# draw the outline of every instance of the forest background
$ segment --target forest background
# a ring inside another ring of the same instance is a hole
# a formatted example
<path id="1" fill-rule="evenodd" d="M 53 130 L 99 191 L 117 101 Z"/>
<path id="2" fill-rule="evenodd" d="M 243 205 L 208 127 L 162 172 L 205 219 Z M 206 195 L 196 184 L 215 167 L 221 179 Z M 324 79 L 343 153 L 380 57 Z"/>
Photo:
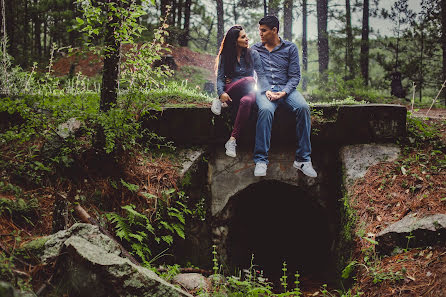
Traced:
<path id="1" fill-rule="evenodd" d="M 146 29 L 136 40 L 152 40 L 154 29 L 160 25 L 160 18 L 167 15 L 168 35 L 166 42 L 173 46 L 186 46 L 195 51 L 215 55 L 225 31 L 233 24 L 240 23 L 245 27 L 252 42 L 258 41 L 257 22 L 265 14 L 277 15 L 282 22 L 281 35 L 286 39 L 294 41 L 302 51 L 301 62 L 303 73 L 302 90 L 306 91 L 309 84 L 310 90 L 324 86 L 324 92 L 333 91 L 349 80 L 348 88 L 358 88 L 362 85 L 371 87 L 378 97 L 388 96 L 390 92 L 398 97 L 412 97 L 413 85 L 416 89 L 416 96 L 419 102 L 430 102 L 446 78 L 446 30 L 445 3 L 441 0 L 428 1 L 424 0 L 410 2 L 406 0 L 390 1 L 348 0 L 344 1 L 270 0 L 219 0 L 215 1 L 169 0 L 146 2 L 139 0 L 135 4 L 141 4 L 146 13 L 136 21 Z M 54 43 L 59 51 L 55 55 L 67 54 L 69 48 L 75 48 L 84 44 L 85 39 L 79 30 L 73 30 L 78 18 L 82 18 L 82 6 L 87 1 L 65 0 L 18 0 L 5 2 L 5 23 L 1 31 L 6 30 L 8 38 L 8 54 L 12 56 L 14 65 L 18 65 L 25 69 L 30 69 L 35 61 L 38 67 L 47 66 L 51 53 L 51 49 Z M 101 45 L 103 38 L 95 38 L 91 45 Z"/>

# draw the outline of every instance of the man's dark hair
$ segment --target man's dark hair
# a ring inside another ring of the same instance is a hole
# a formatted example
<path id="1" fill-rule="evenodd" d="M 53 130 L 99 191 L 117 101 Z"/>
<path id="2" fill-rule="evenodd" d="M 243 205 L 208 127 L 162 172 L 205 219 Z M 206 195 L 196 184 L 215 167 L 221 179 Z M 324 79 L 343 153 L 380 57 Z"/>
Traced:
<path id="1" fill-rule="evenodd" d="M 277 28 L 277 32 L 279 32 L 279 21 L 277 17 L 275 16 L 265 16 L 259 21 L 259 25 L 265 25 L 271 29 L 272 29 L 275 27 Z"/>

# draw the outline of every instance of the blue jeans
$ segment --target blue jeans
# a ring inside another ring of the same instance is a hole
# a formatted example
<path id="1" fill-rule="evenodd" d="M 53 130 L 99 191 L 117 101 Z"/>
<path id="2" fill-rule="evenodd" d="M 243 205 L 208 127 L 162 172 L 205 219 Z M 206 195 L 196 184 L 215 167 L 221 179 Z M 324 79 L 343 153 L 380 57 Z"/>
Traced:
<path id="1" fill-rule="evenodd" d="M 290 94 L 276 101 L 269 101 L 265 94 L 256 93 L 256 102 L 259 108 L 257 121 L 254 154 L 254 163 L 263 162 L 268 163 L 268 152 L 270 147 L 271 131 L 274 114 L 277 107 L 282 104 L 295 114 L 296 118 L 296 139 L 297 147 L 295 155 L 295 160 L 302 162 L 311 161 L 311 144 L 310 140 L 311 130 L 311 119 L 309 107 L 302 95 L 297 90 L 293 90 Z"/>

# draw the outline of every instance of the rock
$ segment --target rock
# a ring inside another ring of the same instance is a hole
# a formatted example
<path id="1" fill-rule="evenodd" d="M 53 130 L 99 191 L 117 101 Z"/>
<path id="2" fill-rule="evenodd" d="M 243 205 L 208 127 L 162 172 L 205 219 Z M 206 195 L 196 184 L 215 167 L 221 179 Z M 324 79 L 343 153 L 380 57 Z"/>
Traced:
<path id="1" fill-rule="evenodd" d="M 105 235 L 101 233 L 97 227 L 90 224 L 77 223 L 67 230 L 63 230 L 51 235 L 45 243 L 45 249 L 43 255 L 41 259 L 43 263 L 48 263 L 56 259 L 59 255 L 64 244 L 67 239 L 75 235 L 87 239 L 91 243 L 103 249 L 103 253 L 113 253 L 118 255 L 122 252 L 119 247 L 112 239 Z"/>
<path id="2" fill-rule="evenodd" d="M 36 296 L 34 293 L 30 292 L 22 292 L 16 289 L 9 283 L 2 281 L 0 281 L 0 296 L 3 297 L 34 297 Z"/>
<path id="3" fill-rule="evenodd" d="M 51 237 L 47 236 L 43 236 L 45 237 L 40 237 L 26 243 L 17 250 L 17 252 L 24 254 L 29 254 L 33 255 L 35 259 L 41 259 L 44 253 L 45 248 L 45 244 L 48 240 Z"/>
<path id="4" fill-rule="evenodd" d="M 121 252 L 117 243 L 99 231 L 97 227 L 89 224 L 75 224 L 70 229 L 61 231 L 51 236 L 45 244 L 46 249 L 42 258 L 46 263 L 58 256 L 53 282 L 59 294 L 68 293 L 69 296 L 161 296 L 165 297 L 174 296 L 192 296 L 163 280 L 152 271 L 146 268 L 134 264 L 127 259 L 120 256 Z"/>
<path id="5" fill-rule="evenodd" d="M 173 283 L 175 283 L 179 285 L 189 291 L 193 291 L 202 290 L 209 291 L 211 287 L 209 282 L 206 277 L 198 273 L 180 273 L 173 278 Z"/>
<path id="6" fill-rule="evenodd" d="M 390 144 L 360 144 L 358 145 L 352 145 L 346 146 L 341 149 L 340 154 L 343 166 L 345 169 L 345 179 L 348 187 L 352 185 L 357 179 L 364 177 L 369 167 L 385 161 L 394 161 L 400 156 L 400 150 L 399 146 Z"/>
<path id="7" fill-rule="evenodd" d="M 416 214 L 409 214 L 399 221 L 389 226 L 381 232 L 377 234 L 376 239 L 378 243 L 377 249 L 379 253 L 387 254 L 391 253 L 396 247 L 407 248 L 422 247 L 446 243 L 446 214 L 437 214 L 421 217 L 417 217 Z"/>
<path id="8" fill-rule="evenodd" d="M 65 139 L 66 138 L 73 134 L 81 127 L 82 123 L 78 119 L 74 118 L 70 118 L 67 122 L 61 124 L 57 127 L 56 131 L 59 136 Z"/>
<path id="9" fill-rule="evenodd" d="M 185 150 L 180 152 L 179 155 L 182 159 L 181 169 L 179 173 L 180 177 L 180 179 L 182 179 L 186 177 L 186 173 L 200 160 L 198 159 L 204 156 L 205 150 L 203 149 L 187 149 Z"/>

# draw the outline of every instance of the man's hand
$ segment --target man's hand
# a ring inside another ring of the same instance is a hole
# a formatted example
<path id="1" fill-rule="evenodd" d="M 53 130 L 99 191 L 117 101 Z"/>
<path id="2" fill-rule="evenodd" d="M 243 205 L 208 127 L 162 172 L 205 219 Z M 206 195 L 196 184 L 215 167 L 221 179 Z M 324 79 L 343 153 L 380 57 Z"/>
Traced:
<path id="1" fill-rule="evenodd" d="M 222 93 L 224 94 L 221 94 L 220 98 L 219 98 L 222 103 L 226 103 L 224 102 L 231 101 L 232 103 L 232 99 L 230 97 L 227 93 Z"/>
<path id="2" fill-rule="evenodd" d="M 265 96 L 266 94 L 266 96 L 270 101 L 274 101 L 279 99 L 285 96 L 286 94 L 287 93 L 282 91 L 278 92 L 266 91 Z"/>
<path id="3" fill-rule="evenodd" d="M 225 83 L 228 84 L 230 84 L 232 81 L 232 79 L 227 77 L 225 79 Z"/>

